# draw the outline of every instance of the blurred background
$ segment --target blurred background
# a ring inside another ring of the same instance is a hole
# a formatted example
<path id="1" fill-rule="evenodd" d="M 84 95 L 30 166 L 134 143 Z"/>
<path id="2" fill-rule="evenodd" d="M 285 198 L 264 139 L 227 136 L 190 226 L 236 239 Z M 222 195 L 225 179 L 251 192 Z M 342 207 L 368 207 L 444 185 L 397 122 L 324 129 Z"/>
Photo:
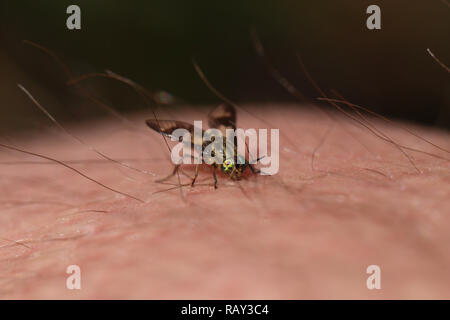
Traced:
<path id="1" fill-rule="evenodd" d="M 445 64 L 450 64 L 450 8 L 446 0 L 397 1 L 335 0 L 314 1 L 310 0 L 207 1 L 155 0 L 138 1 L 74 0 L 0 0 L 0 103 L 1 131 L 24 130 L 45 119 L 17 88 L 16 83 L 23 83 L 56 117 L 71 121 L 81 121 L 101 116 L 103 113 L 88 103 L 65 85 L 67 78 L 55 62 L 42 52 L 21 42 L 27 38 L 54 51 L 72 70 L 75 75 L 108 69 L 130 78 L 151 90 L 166 90 L 184 102 L 199 106 L 219 101 L 205 86 L 191 65 L 194 57 L 212 83 L 229 98 L 240 103 L 295 102 L 293 98 L 273 80 L 255 53 L 249 31 L 255 29 L 264 45 L 269 59 L 307 98 L 314 99 L 318 95 L 300 69 L 296 57 L 298 52 L 314 78 L 323 89 L 335 88 L 349 100 L 395 119 L 402 119 L 432 126 L 450 128 L 450 89 L 449 74 L 428 55 L 426 49 L 430 48 Z M 123 86 L 106 79 L 91 79 L 84 83 L 93 92 L 122 112 L 132 112 L 144 107 L 141 101 Z M 66 9 L 71 3 L 81 7 L 81 30 L 67 30 L 66 25 Z M 366 26 L 366 8 L 373 3 L 381 7 L 381 30 L 368 30 Z"/>

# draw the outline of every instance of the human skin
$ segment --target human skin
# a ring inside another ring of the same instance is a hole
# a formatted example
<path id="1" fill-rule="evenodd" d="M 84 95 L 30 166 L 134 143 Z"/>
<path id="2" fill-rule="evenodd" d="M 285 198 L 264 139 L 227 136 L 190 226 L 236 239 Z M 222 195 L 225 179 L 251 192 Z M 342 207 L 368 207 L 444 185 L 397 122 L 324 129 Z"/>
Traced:
<path id="1" fill-rule="evenodd" d="M 202 167 L 196 186 L 155 193 L 175 186 L 155 183 L 156 179 L 166 176 L 173 169 L 162 137 L 145 127 L 144 120 L 152 116 L 141 114 L 132 118 L 140 132 L 124 130 L 116 121 L 108 120 L 67 128 L 74 134 L 114 159 L 144 159 L 124 162 L 137 168 L 154 172 L 156 176 L 136 172 L 106 161 L 70 164 L 98 181 L 142 199 L 144 203 L 111 192 L 57 164 L 36 164 L 45 160 L 11 151 L 1 152 L 0 235 L 0 298 L 7 299 L 253 299 L 344 299 L 450 298 L 450 215 L 450 168 L 448 160 L 408 151 L 420 173 L 397 148 L 343 118 L 332 120 L 310 107 L 269 105 L 264 108 L 250 107 L 252 113 L 268 120 L 272 128 L 280 128 L 280 171 L 274 176 L 247 176 L 238 184 L 218 173 L 218 189 L 214 190 L 209 166 Z M 11 137 L 15 146 L 62 160 L 99 159 L 89 149 L 55 130 L 35 134 L 32 138 Z M 448 154 L 401 130 L 399 125 L 371 121 L 394 141 L 449 159 Z M 441 147 L 450 149 L 449 132 L 402 124 Z M 68 290 L 66 267 L 77 264 L 81 269 L 81 290 Z M 366 285 L 368 265 L 378 265 L 381 270 L 381 290 L 369 290 Z M 238 128 L 268 128 L 266 124 L 242 110 L 238 112 Z M 205 120 L 203 114 L 186 109 L 177 119 Z M 185 168 L 187 174 L 193 175 L 193 168 Z M 178 183 L 176 176 L 168 182 Z"/>

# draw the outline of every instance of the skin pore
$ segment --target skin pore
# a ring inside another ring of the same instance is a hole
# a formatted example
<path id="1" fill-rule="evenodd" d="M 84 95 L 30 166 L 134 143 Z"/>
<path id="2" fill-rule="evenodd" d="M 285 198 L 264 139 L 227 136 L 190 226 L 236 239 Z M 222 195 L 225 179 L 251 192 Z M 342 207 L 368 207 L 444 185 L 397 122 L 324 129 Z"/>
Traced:
<path id="1" fill-rule="evenodd" d="M 402 129 L 407 128 L 445 149 L 450 149 L 449 132 L 405 124 L 391 124 L 370 118 L 370 122 L 398 143 L 428 152 L 436 156 L 407 151 L 420 173 L 397 148 L 336 113 L 332 121 L 310 105 L 264 105 L 245 106 L 252 113 L 269 120 L 273 127 L 280 129 L 280 170 L 276 176 L 248 176 L 237 184 L 218 172 L 218 189 L 214 191 L 210 167 L 201 167 L 196 186 L 183 188 L 183 197 L 178 188 L 166 192 L 178 183 L 176 176 L 166 185 L 153 182 L 169 174 L 173 168 L 164 139 L 148 129 L 148 135 L 125 130 L 113 119 L 69 127 L 68 131 L 109 156 L 157 175 L 140 173 L 101 158 L 85 146 L 56 130 L 35 133 L 32 137 L 10 137 L 10 145 L 62 160 L 71 160 L 70 165 L 102 183 L 142 199 L 145 203 L 111 192 L 61 166 L 32 156 L 5 150 L 0 153 L 1 188 L 0 201 L 0 298 L 151 298 L 266 299 L 415 298 L 448 298 L 450 293 L 448 269 L 449 265 L 450 190 L 449 155 Z M 68 290 L 66 269 L 70 264 L 81 267 L 81 290 Z M 368 265 L 378 265 L 381 269 L 381 290 L 367 290 Z M 266 124 L 244 112 L 238 112 L 238 128 L 267 128 Z M 182 121 L 205 120 L 205 113 L 186 107 L 184 112 L 175 114 Z M 144 120 L 153 116 L 149 113 L 135 115 L 132 119 L 136 126 L 145 129 Z M 193 177 L 193 168 L 185 168 L 185 172 Z M 184 175 L 179 175 L 184 183 L 190 182 Z M 96 158 L 100 161 L 76 161 Z"/>

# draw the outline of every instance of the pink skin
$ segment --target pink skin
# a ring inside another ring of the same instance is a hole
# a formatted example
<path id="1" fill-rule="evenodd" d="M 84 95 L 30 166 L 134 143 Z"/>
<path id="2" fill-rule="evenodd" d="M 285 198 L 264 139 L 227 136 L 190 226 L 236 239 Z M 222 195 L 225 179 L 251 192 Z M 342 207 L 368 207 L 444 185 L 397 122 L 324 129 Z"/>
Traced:
<path id="1" fill-rule="evenodd" d="M 172 166 L 167 149 L 161 137 L 150 131 L 145 135 L 119 130 L 116 122 L 92 123 L 70 130 L 112 158 L 138 158 L 151 160 L 126 162 L 136 167 L 155 172 L 157 177 L 137 173 L 110 163 L 74 164 L 77 168 L 105 184 L 143 199 L 145 204 L 108 191 L 60 166 L 52 164 L 1 164 L 0 225 L 0 298 L 62 298 L 66 299 L 129 298 L 286 299 L 353 298 L 450 298 L 450 292 L 450 200 L 450 169 L 448 161 L 409 151 L 422 173 L 418 173 L 398 149 L 344 120 L 337 123 L 315 113 L 271 106 L 254 112 L 268 119 L 274 128 L 280 128 L 280 172 L 273 177 L 248 175 L 240 183 L 245 193 L 235 183 L 218 171 L 218 190 L 213 190 L 210 167 L 202 167 L 195 187 L 183 187 L 185 201 L 178 190 L 151 194 L 173 186 L 152 182 L 170 173 Z M 60 159 L 94 159 L 95 155 L 74 140 L 54 132 L 30 140 L 15 138 L 14 145 Z M 397 128 L 374 122 L 385 133 L 406 145 L 449 158 L 448 153 L 440 151 Z M 411 129 L 444 148 L 450 149 L 448 132 L 407 126 Z M 66 290 L 66 267 L 79 264 L 82 275 L 82 290 Z M 368 290 L 366 268 L 373 264 L 381 267 L 381 290 Z M 238 111 L 238 127 L 268 127 L 244 112 Z M 8 151 L 0 153 L 0 160 L 44 161 L 33 157 Z M 179 115 L 179 119 L 200 119 L 197 113 Z M 146 116 L 141 115 L 135 121 L 143 130 Z M 311 157 L 316 148 L 314 170 L 311 165 Z M 185 168 L 186 173 L 193 176 L 193 168 Z M 331 130 L 321 145 L 326 130 Z"/>

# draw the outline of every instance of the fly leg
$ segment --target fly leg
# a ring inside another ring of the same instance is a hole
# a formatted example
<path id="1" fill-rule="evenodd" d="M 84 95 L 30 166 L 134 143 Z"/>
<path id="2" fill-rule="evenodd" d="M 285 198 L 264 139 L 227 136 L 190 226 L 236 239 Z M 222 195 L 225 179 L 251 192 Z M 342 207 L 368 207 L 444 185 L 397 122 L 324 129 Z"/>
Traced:
<path id="1" fill-rule="evenodd" d="M 185 172 L 181 167 L 179 171 L 179 172 L 191 180 L 193 179 L 190 175 Z"/>
<path id="2" fill-rule="evenodd" d="M 253 165 L 249 164 L 248 165 L 251 170 L 253 174 L 257 174 L 261 172 L 261 170 L 254 168 Z"/>
<path id="3" fill-rule="evenodd" d="M 216 169 L 216 165 L 215 165 L 213 166 L 212 167 L 212 172 L 214 180 L 214 188 L 217 189 L 217 184 L 218 180 L 217 182 Z"/>
<path id="4" fill-rule="evenodd" d="M 180 164 L 179 164 L 175 165 L 175 166 L 172 172 L 172 173 L 165 177 L 161 179 L 156 180 L 154 181 L 158 183 L 163 182 L 169 179 L 176 174 L 180 167 Z"/>
<path id="5" fill-rule="evenodd" d="M 192 180 L 191 186 L 194 186 L 196 180 L 198 176 L 199 170 L 199 164 L 197 164 L 196 166 L 195 164 L 195 169 L 194 178 Z"/>

